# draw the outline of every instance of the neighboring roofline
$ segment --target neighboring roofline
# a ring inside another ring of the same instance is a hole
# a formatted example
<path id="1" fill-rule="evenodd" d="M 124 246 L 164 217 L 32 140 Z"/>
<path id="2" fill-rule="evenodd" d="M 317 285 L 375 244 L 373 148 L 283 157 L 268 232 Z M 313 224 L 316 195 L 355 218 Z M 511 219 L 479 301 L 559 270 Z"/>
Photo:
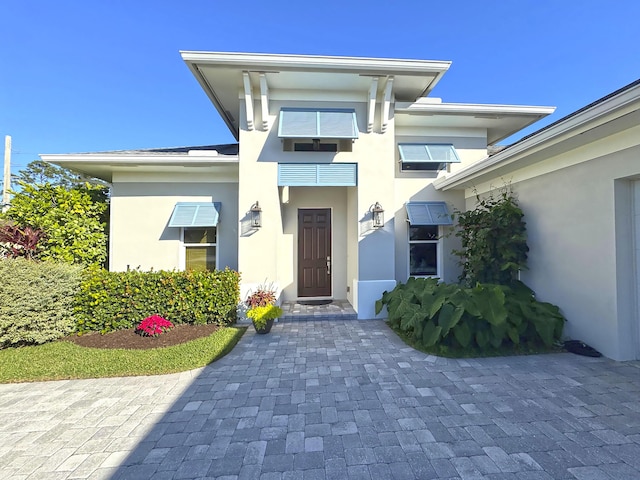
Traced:
<path id="1" fill-rule="evenodd" d="M 82 162 L 100 164 L 145 165 L 154 165 L 173 164 L 177 163 L 186 165 L 207 163 L 211 164 L 238 163 L 239 159 L 239 155 L 220 155 L 216 153 L 204 151 L 196 151 L 198 153 L 138 153 L 124 152 L 118 153 L 114 152 L 98 153 L 62 154 L 40 154 L 40 158 L 44 161 L 58 164 L 60 162 L 69 163 L 76 162 Z"/>
<path id="2" fill-rule="evenodd" d="M 447 176 L 434 181 L 434 187 L 439 190 L 448 190 L 463 187 L 465 183 L 499 167 L 517 162 L 531 150 L 551 141 L 560 136 L 596 120 L 600 117 L 640 100 L 640 79 L 631 83 L 585 106 L 526 136 L 497 153 Z"/>
<path id="3" fill-rule="evenodd" d="M 412 114 L 452 114 L 475 115 L 486 115 L 489 119 L 493 116 L 510 115 L 526 115 L 545 116 L 554 112 L 557 107 L 546 106 L 511 105 L 495 104 L 447 103 L 423 103 L 419 102 L 408 104 L 402 102 L 398 102 L 394 111 L 397 113 Z"/>

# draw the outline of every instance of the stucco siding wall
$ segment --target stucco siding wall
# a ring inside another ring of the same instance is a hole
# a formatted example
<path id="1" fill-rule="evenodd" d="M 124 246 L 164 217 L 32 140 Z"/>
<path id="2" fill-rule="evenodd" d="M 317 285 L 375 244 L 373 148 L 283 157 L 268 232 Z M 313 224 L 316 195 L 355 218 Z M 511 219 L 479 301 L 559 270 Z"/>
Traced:
<path id="1" fill-rule="evenodd" d="M 139 268 L 143 270 L 180 269 L 181 255 L 180 228 L 167 227 L 176 202 L 222 202 L 218 230 L 218 257 L 219 267 L 237 269 L 237 220 L 238 216 L 237 195 L 237 183 L 182 183 L 179 178 L 173 177 L 174 181 L 154 182 L 114 181 L 112 189 L 111 206 L 110 271 L 123 271 L 128 268 Z"/>
<path id="2" fill-rule="evenodd" d="M 585 341 L 613 359 L 635 359 L 638 341 L 634 326 L 637 322 L 633 293 L 627 285 L 635 285 L 633 269 L 622 270 L 616 266 L 633 264 L 632 248 L 630 179 L 640 174 L 640 146 L 609 154 L 548 173 L 527 178 L 520 172 L 515 172 L 514 177 L 523 179 L 512 184 L 513 189 L 525 214 L 530 249 L 528 262 L 529 270 L 522 272 L 522 280 L 536 292 L 539 299 L 558 305 L 568 320 L 565 331 L 567 336 Z M 562 165 L 577 152 L 573 151 L 547 160 Z M 467 208 L 473 208 L 476 202 L 471 197 L 467 199 Z M 610 138 L 596 143 L 608 142 L 613 150 L 616 144 Z M 503 184 L 496 178 L 496 186 Z M 594 143 L 593 148 L 603 147 Z"/>

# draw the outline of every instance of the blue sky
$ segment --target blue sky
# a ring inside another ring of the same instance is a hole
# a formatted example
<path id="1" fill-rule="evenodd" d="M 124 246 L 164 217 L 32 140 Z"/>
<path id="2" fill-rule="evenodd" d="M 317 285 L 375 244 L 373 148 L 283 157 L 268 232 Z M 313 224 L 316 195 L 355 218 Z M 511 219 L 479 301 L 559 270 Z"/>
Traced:
<path id="1" fill-rule="evenodd" d="M 635 0 L 603 1 L 584 0 L 382 1 L 325 0 L 321 2 L 188 0 L 120 0 L 98 1 L 4 0 L 0 33 L 0 136 L 12 135 L 12 173 L 16 172 L 42 153 L 62 153 L 209 144 L 230 142 L 234 140 L 179 55 L 179 50 L 195 50 L 314 54 L 452 60 L 452 66 L 432 94 L 448 102 L 495 103 L 558 106 L 556 113 L 536 125 L 537 129 L 627 84 L 640 77 L 640 3 Z"/>

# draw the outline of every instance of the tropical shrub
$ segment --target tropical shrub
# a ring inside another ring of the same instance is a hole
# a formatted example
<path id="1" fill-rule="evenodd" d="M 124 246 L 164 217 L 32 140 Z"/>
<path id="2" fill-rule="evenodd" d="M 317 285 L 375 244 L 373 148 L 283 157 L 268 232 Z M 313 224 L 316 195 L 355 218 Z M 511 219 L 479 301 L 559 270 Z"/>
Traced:
<path id="1" fill-rule="evenodd" d="M 521 282 L 516 281 L 510 286 L 491 284 L 477 284 L 473 289 L 453 284 L 439 283 L 436 279 L 411 277 L 406 284 L 399 283 L 392 292 L 384 292 L 382 298 L 376 302 L 376 315 L 387 305 L 389 324 L 412 336 L 415 341 L 425 347 L 431 347 L 437 344 L 457 349 L 467 348 L 483 350 L 490 346 L 494 348 L 523 344 L 551 346 L 560 338 L 565 320 L 556 306 L 535 300 L 534 292 Z"/>
<path id="2" fill-rule="evenodd" d="M 472 286 L 479 282 L 506 285 L 516 282 L 520 270 L 526 269 L 527 254 L 529 250 L 526 240 L 526 225 L 523 219 L 524 214 L 508 185 L 496 195 L 492 194 L 484 198 L 477 197 L 477 205 L 475 209 L 464 212 L 456 212 L 458 223 L 457 236 L 461 238 L 462 249 L 452 252 L 459 257 L 462 270 L 460 281 L 468 286 Z"/>
<path id="3" fill-rule="evenodd" d="M 81 276 L 81 268 L 74 266 L 49 262 L 35 262 L 22 259 L 0 259 L 0 348 L 46 343 L 72 333 L 75 328 L 75 320 L 73 314 L 73 300 L 79 288 Z"/>
<path id="4" fill-rule="evenodd" d="M 107 332 L 134 327 L 140 319 L 154 314 L 171 319 L 174 324 L 200 324 L 215 323 L 226 325 L 236 321 L 236 307 L 239 301 L 239 273 L 228 269 L 221 271 L 158 271 L 144 272 L 136 270 L 125 272 L 110 272 L 96 267 L 87 269 L 83 275 L 80 291 L 76 299 L 75 312 L 78 332 L 82 334 L 91 331 Z"/>
<path id="5" fill-rule="evenodd" d="M 103 265 L 107 257 L 107 212 L 108 206 L 105 187 L 88 185 L 78 186 L 68 189 L 62 186 L 49 184 L 35 185 L 20 183 L 21 190 L 12 194 L 11 207 L 1 216 L 21 228 L 30 227 L 43 232 L 43 236 L 38 243 L 38 259 L 86 265 Z"/>

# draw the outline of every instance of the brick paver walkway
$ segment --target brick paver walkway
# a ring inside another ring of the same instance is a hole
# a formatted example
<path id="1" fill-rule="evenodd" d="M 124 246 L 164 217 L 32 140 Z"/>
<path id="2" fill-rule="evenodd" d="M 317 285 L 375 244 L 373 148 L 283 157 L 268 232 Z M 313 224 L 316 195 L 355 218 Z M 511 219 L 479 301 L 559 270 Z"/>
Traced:
<path id="1" fill-rule="evenodd" d="M 211 366 L 183 374 L 137 378 L 125 378 L 0 385 L 0 479 L 207 479 L 482 479 L 640 479 L 640 362 L 621 363 L 566 354 L 489 359 L 451 360 L 425 355 L 406 347 L 381 321 L 319 321 L 277 324 L 269 335 L 261 336 L 248 332 L 231 354 Z"/>

